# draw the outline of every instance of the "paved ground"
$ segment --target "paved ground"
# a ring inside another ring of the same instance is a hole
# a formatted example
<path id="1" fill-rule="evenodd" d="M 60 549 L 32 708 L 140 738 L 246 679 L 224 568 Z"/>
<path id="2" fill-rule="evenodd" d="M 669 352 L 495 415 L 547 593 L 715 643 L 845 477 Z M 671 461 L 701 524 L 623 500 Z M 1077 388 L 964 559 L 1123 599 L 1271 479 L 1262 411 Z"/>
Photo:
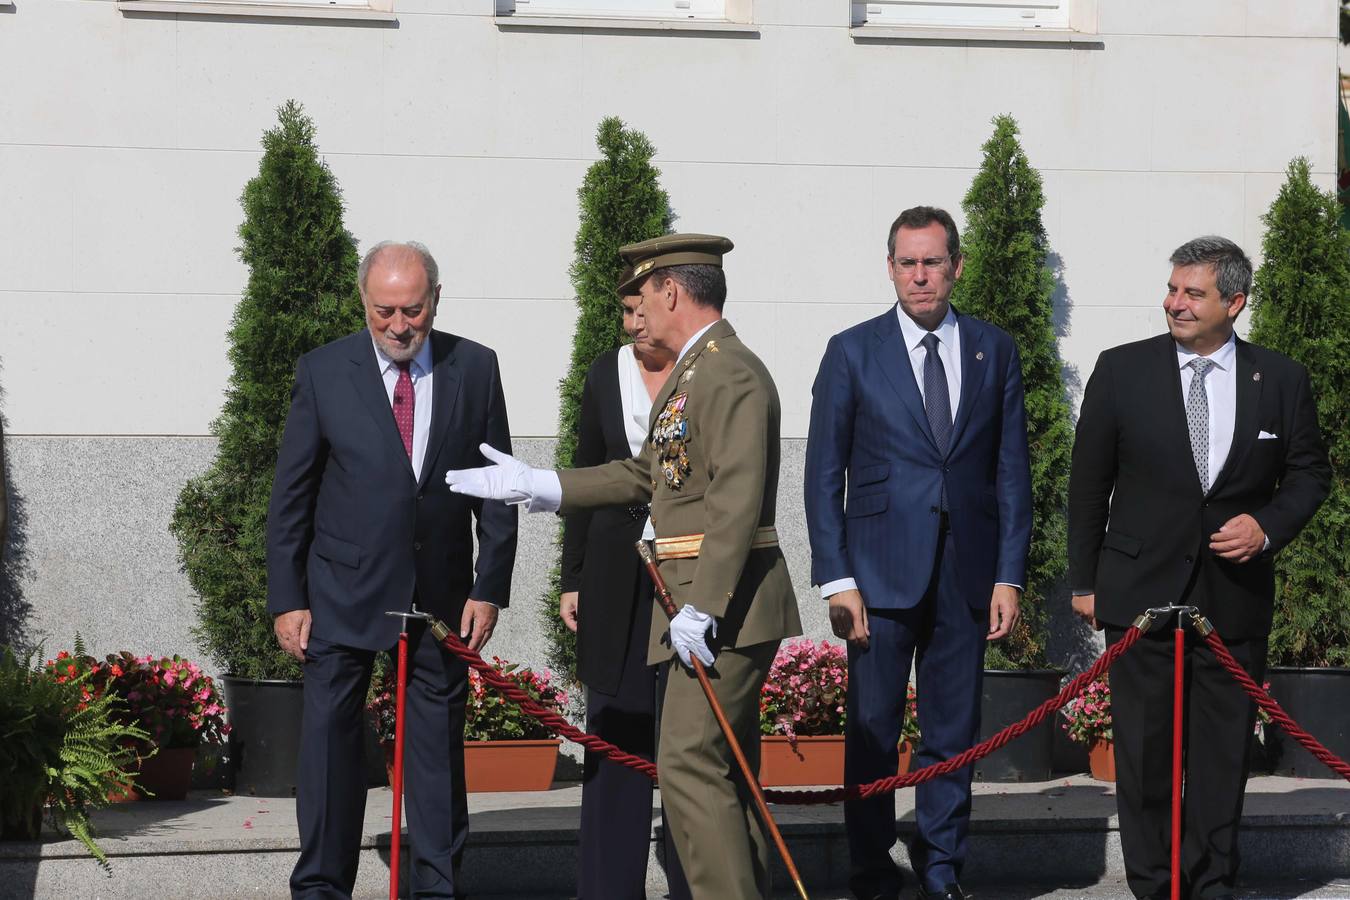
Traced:
<path id="1" fill-rule="evenodd" d="M 49 837 L 39 844 L 0 844 L 0 899 L 61 900 L 71 897 L 142 898 L 151 884 L 158 896 L 170 898 L 286 897 L 285 884 L 297 850 L 294 801 L 198 792 L 185 801 L 120 804 L 95 814 L 100 841 L 112 858 L 113 876 L 105 878 L 76 842 Z M 1130 898 L 1122 880 L 1113 786 L 1076 775 L 1043 784 L 976 784 L 968 885 L 980 900 Z M 1350 900 L 1350 782 L 1265 777 L 1252 779 L 1245 804 L 1244 871 L 1257 882 L 1240 897 Z M 580 787 L 572 782 L 544 792 L 470 795 L 471 835 L 465 861 L 465 882 L 475 900 L 565 900 L 574 883 Z M 845 900 L 846 858 L 841 806 L 775 806 L 774 812 L 815 900 Z M 356 896 L 363 900 L 387 898 L 391 795 L 385 787 L 370 790 Z M 913 832 L 912 791 L 897 794 L 897 817 L 902 835 Z M 664 897 L 664 877 L 654 850 L 649 865 L 648 895 Z M 780 872 L 775 882 L 780 888 L 788 884 Z M 1036 887 L 1057 878 L 1057 886 Z"/>

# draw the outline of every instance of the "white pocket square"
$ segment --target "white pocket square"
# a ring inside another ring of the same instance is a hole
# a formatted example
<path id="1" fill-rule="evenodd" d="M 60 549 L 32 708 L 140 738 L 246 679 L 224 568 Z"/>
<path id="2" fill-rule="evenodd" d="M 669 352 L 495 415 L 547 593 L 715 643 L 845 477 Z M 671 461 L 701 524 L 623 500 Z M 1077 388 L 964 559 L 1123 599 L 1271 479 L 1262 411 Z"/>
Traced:
<path id="1" fill-rule="evenodd" d="M 1278 439 L 1278 435 L 1264 431 L 1259 431 L 1258 440 Z"/>

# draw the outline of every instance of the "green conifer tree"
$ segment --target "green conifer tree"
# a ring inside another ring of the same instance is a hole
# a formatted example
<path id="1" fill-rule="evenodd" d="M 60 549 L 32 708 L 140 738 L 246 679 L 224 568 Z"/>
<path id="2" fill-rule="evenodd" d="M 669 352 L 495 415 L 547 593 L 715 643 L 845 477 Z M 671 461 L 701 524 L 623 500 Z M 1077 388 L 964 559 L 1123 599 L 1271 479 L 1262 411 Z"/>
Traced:
<path id="1" fill-rule="evenodd" d="M 1308 367 L 1318 411 L 1319 422 L 1332 466 L 1331 494 L 1295 541 L 1276 555 L 1277 597 L 1270 646 L 1272 664 L 1308 666 L 1350 665 L 1350 485 L 1350 294 L 1350 234 L 1339 225 L 1340 208 L 1333 194 L 1318 189 L 1311 181 L 1308 160 L 1299 157 L 1289 164 L 1287 179 L 1263 220 L 1267 229 L 1262 246 L 1263 262 L 1256 275 L 1251 307 L 1251 342 L 1282 352 Z"/>
<path id="2" fill-rule="evenodd" d="M 1066 568 L 1066 527 L 1067 483 L 1073 439 L 1069 405 L 1062 379 L 1053 318 L 1054 275 L 1047 263 L 1048 242 L 1041 218 L 1044 199 L 1040 174 L 1032 168 L 1018 140 L 1018 128 L 1012 116 L 1000 115 L 993 120 L 994 133 L 983 147 L 984 161 L 963 201 L 966 218 L 963 252 L 966 267 L 953 293 L 953 304 L 961 311 L 997 325 L 1012 335 L 1020 354 L 1025 393 L 1033 491 L 1033 528 L 1020 623 L 1006 640 L 988 645 L 985 664 L 991 668 L 1033 668 L 1046 666 L 1047 598 L 1059 585 Z"/>
<path id="3" fill-rule="evenodd" d="M 660 186 L 659 171 L 651 164 L 655 149 L 643 133 L 625 127 L 618 117 L 606 117 L 597 128 L 597 144 L 601 157 L 589 168 L 578 191 L 580 218 L 570 275 L 576 295 L 578 314 L 569 369 L 560 383 L 558 440 L 554 460 L 556 468 L 571 468 L 577 444 L 580 406 L 586 373 L 597 356 L 620 345 L 626 339 L 621 326 L 621 306 L 614 290 L 623 267 L 618 252 L 621 246 L 668 233 L 671 219 L 668 195 Z M 557 671 L 575 682 L 575 637 L 559 619 L 560 571 L 556 565 L 550 577 L 550 590 L 540 612 L 550 642 L 549 663 Z"/>
<path id="4" fill-rule="evenodd" d="M 333 175 L 317 154 L 313 123 L 293 100 L 279 108 L 279 125 L 265 133 L 259 173 L 243 188 L 239 254 L 250 271 L 247 285 L 234 314 L 228 336 L 231 371 L 222 412 L 211 428 L 220 443 L 214 465 L 182 488 L 171 525 L 190 584 L 199 596 L 196 635 L 208 655 L 227 672 L 245 678 L 295 678 L 301 673 L 298 663 L 278 649 L 266 608 L 265 529 L 268 501 L 297 361 L 303 353 L 362 328 L 364 320 L 356 285 L 357 253 L 355 240 L 343 227 L 341 194 Z"/>

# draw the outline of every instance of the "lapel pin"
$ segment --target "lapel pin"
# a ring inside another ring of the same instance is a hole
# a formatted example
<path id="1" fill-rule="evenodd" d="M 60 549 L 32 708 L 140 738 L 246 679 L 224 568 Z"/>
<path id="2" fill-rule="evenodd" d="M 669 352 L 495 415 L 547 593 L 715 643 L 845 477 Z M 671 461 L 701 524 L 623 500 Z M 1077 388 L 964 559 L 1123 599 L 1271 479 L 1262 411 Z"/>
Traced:
<path id="1" fill-rule="evenodd" d="M 978 351 L 975 355 L 975 360 L 979 361 L 983 360 L 984 356 L 983 351 Z"/>
<path id="2" fill-rule="evenodd" d="M 1260 371 L 1253 373 L 1252 380 L 1256 382 L 1260 382 L 1262 377 Z"/>

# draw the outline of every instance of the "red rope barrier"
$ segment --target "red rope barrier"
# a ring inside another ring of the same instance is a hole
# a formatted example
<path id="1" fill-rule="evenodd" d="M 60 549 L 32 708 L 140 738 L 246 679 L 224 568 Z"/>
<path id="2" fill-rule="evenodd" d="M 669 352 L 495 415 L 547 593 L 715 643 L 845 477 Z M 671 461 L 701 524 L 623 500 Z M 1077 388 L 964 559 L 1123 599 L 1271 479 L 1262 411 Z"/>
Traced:
<path id="1" fill-rule="evenodd" d="M 1120 640 L 1107 649 L 1091 668 L 1072 679 L 1059 693 L 985 741 L 952 758 L 906 774 L 891 776 L 866 784 L 811 791 L 765 790 L 764 795 L 771 802 L 793 805 L 821 804 L 875 796 L 924 783 L 978 761 L 1027 733 L 1079 694 L 1087 685 L 1101 677 L 1144 633 L 1132 625 Z M 655 764 L 575 727 L 561 715 L 543 706 L 465 645 L 450 631 L 441 641 L 443 647 L 480 673 L 486 683 L 559 735 L 656 780 L 657 770 Z M 1277 725 L 1333 771 L 1350 781 L 1350 765 L 1341 760 L 1292 720 L 1277 702 L 1259 687 L 1229 652 L 1217 633 L 1212 631 L 1204 638 L 1219 661 Z"/>
<path id="2" fill-rule="evenodd" d="M 1018 722 L 1011 724 L 987 740 L 948 760 L 902 775 L 896 775 L 867 784 L 813 791 L 764 791 L 765 797 L 772 802 L 796 805 L 830 803 L 848 799 L 871 797 L 922 783 L 957 770 L 989 755 L 1041 723 L 1104 673 L 1116 659 L 1133 645 L 1142 635 L 1138 628 L 1130 627 L 1120 641 L 1110 647 L 1090 669 L 1071 680 L 1055 697 L 1046 701 Z M 452 631 L 441 640 L 442 646 L 480 673 L 486 683 L 558 734 L 589 749 L 603 754 L 615 762 L 641 772 L 656 781 L 656 766 L 649 761 L 629 753 L 594 735 L 581 731 L 557 713 L 541 705 L 460 641 Z"/>
<path id="3" fill-rule="evenodd" d="M 1341 760 L 1294 721 L 1273 698 L 1256 683 L 1231 654 L 1216 631 L 1211 630 L 1203 638 L 1221 664 L 1244 689 L 1249 696 L 1290 736 L 1330 769 L 1350 781 L 1350 765 Z"/>

